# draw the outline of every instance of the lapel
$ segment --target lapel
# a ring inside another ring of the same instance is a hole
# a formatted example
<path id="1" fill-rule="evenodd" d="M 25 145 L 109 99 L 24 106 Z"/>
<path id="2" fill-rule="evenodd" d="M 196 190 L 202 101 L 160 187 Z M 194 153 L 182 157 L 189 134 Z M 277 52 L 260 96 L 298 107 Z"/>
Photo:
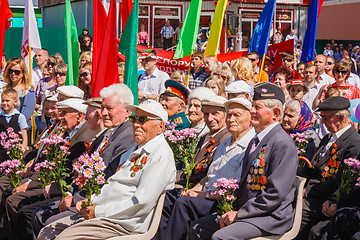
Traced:
<path id="1" fill-rule="evenodd" d="M 336 154 L 337 152 L 338 154 L 340 149 L 341 150 L 343 144 L 349 136 L 353 134 L 355 131 L 353 127 L 352 126 L 342 134 L 335 142 L 337 146 Z M 317 166 L 319 167 L 326 163 L 329 160 L 330 156 L 330 151 L 331 147 L 330 147 L 322 158 L 319 159 Z M 325 145 L 324 148 L 326 145 L 325 143 Z"/>
<path id="2" fill-rule="evenodd" d="M 103 131 L 97 138 L 95 138 L 91 145 L 91 151 L 89 152 L 93 153 L 98 146 L 102 141 L 105 135 L 108 130 Z"/>
<path id="3" fill-rule="evenodd" d="M 280 124 L 278 124 L 266 134 L 264 138 L 261 140 L 256 148 L 253 152 L 249 154 L 250 149 L 253 143 L 254 139 L 251 140 L 246 150 L 244 158 L 244 163 L 246 163 L 246 164 L 243 168 L 240 184 L 241 185 L 248 175 L 249 169 L 255 159 L 258 155 L 264 146 L 265 147 L 268 143 L 268 142 L 278 131 L 282 130 L 282 128 Z M 265 163 L 268 158 L 266 154 L 265 161 Z M 267 151 L 268 155 L 269 151 Z"/>
<path id="4" fill-rule="evenodd" d="M 127 128 L 130 123 L 131 125 L 130 121 L 125 120 L 127 121 L 124 122 L 119 126 L 117 128 L 111 135 L 109 139 L 109 141 L 107 145 L 104 149 L 104 151 L 110 146 L 113 141 L 117 138 L 120 133 L 124 131 L 124 129 L 126 129 Z"/>
<path id="5" fill-rule="evenodd" d="M 78 142 L 77 138 L 88 128 L 88 125 L 86 121 L 75 134 L 72 138 L 71 138 L 69 143 L 70 143 L 69 147 L 73 146 L 74 144 Z"/>

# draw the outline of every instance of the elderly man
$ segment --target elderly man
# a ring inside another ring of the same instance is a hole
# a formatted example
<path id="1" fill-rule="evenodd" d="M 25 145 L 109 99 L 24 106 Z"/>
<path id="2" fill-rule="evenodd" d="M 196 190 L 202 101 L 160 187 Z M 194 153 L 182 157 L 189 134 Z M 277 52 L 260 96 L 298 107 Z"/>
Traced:
<path id="1" fill-rule="evenodd" d="M 168 112 L 169 124 L 173 123 L 176 125 L 175 129 L 180 130 L 189 127 L 190 123 L 185 114 L 185 108 L 187 100 L 189 94 L 189 90 L 185 86 L 178 82 L 173 80 L 167 80 L 165 83 L 166 91 L 161 94 L 160 98 L 160 102 L 164 109 Z"/>
<path id="2" fill-rule="evenodd" d="M 85 208 L 81 208 L 82 200 L 76 204 L 76 208 L 82 217 L 77 219 L 78 214 L 71 217 L 63 218 L 43 228 L 40 233 L 38 239 L 78 239 L 105 239 L 121 235 L 126 235 L 146 232 L 149 226 L 156 203 L 161 193 L 165 190 L 169 190 L 174 187 L 175 175 L 176 173 L 173 154 L 164 137 L 163 133 L 167 119 L 167 114 L 158 102 L 151 100 L 146 100 L 138 106 L 129 105 L 125 108 L 135 114 L 129 117 L 133 125 L 134 137 L 136 144 L 121 156 L 117 172 L 109 179 L 109 183 L 103 186 L 99 195 L 93 195 L 91 199 L 94 205 Z M 134 171 L 134 166 L 139 166 L 138 171 Z"/>
<path id="3" fill-rule="evenodd" d="M 134 145 L 133 135 L 131 123 L 128 119 L 130 112 L 125 109 L 125 106 L 133 102 L 133 96 L 129 88 L 123 84 L 115 84 L 101 90 L 100 94 L 103 99 L 98 102 L 97 98 L 88 100 L 84 103 L 88 105 L 88 115 L 87 113 L 89 123 L 95 121 L 101 121 L 98 123 L 93 124 L 96 126 L 103 125 L 105 131 L 98 134 L 98 135 L 91 144 L 90 153 L 95 151 L 99 152 L 104 161 L 106 166 L 105 173 L 107 178 L 113 175 L 118 167 L 120 156 Z M 74 207 L 75 203 L 83 199 L 79 190 L 76 188 L 72 193 L 60 202 L 53 203 L 39 208 L 36 211 L 33 216 L 34 233 L 37 235 L 42 227 L 67 216 L 73 215 L 76 211 Z M 93 117 L 94 114 L 99 115 L 100 119 L 97 116 Z"/>
<path id="4" fill-rule="evenodd" d="M 313 165 L 313 169 L 302 169 L 299 174 L 308 178 L 308 183 L 306 187 L 303 211 L 302 226 L 297 239 L 307 239 L 311 228 L 315 225 L 320 224 L 312 229 L 312 234 L 319 237 L 321 233 L 322 224 L 337 212 L 337 204 L 333 199 L 332 195 L 337 191 L 341 178 L 341 170 L 344 165 L 343 160 L 349 158 L 357 158 L 360 152 L 360 136 L 349 122 L 350 113 L 348 109 L 351 106 L 349 100 L 345 98 L 336 96 L 327 99 L 320 103 L 317 110 L 320 114 L 322 121 L 328 129 L 330 133 L 324 137 L 320 143 L 319 148 L 312 160 Z"/>
<path id="5" fill-rule="evenodd" d="M 243 98 L 235 98 L 224 103 L 227 112 L 226 121 L 227 130 L 231 133 L 231 136 L 223 141 L 215 152 L 214 159 L 209 168 L 207 175 L 195 186 L 187 191 L 183 190 L 180 197 L 174 202 L 169 218 L 164 209 L 163 218 L 168 218 L 167 225 L 160 234 L 160 239 L 169 239 L 176 240 L 185 239 L 190 222 L 210 214 L 216 211 L 217 203 L 217 197 L 210 194 L 215 190 L 212 186 L 219 178 L 234 178 L 240 182 L 244 155 L 247 146 L 256 133 L 250 124 L 250 113 L 251 103 L 247 100 Z"/>
<path id="6" fill-rule="evenodd" d="M 219 220 L 216 214 L 211 215 L 193 222 L 190 227 L 189 240 L 196 239 L 246 239 L 273 234 L 282 234 L 291 228 L 293 222 L 294 212 L 294 208 L 293 203 L 296 189 L 295 184 L 296 173 L 298 162 L 296 148 L 291 138 L 282 128 L 278 121 L 281 117 L 285 97 L 283 91 L 276 85 L 269 83 L 261 83 L 254 86 L 254 101 L 250 110 L 251 118 L 251 123 L 256 131 L 256 135 L 249 144 L 246 150 L 243 162 L 241 177 L 239 185 L 239 195 L 237 201 L 239 207 L 237 211 L 231 211 L 223 214 Z"/>
<path id="7" fill-rule="evenodd" d="M 251 88 L 245 81 L 241 80 L 237 81 L 235 81 L 225 87 L 225 92 L 227 93 L 228 97 L 229 100 L 235 98 L 242 97 L 250 101 L 252 100 L 251 93 Z"/>
<path id="8" fill-rule="evenodd" d="M 60 114 L 62 126 L 65 132 L 65 139 L 69 141 L 69 153 L 67 165 L 71 165 L 72 160 L 76 159 L 84 152 L 85 148 L 84 142 L 90 142 L 92 138 L 96 135 L 96 132 L 88 129 L 88 123 L 85 121 L 86 105 L 83 104 L 83 100 L 74 98 L 71 98 L 58 103 L 58 109 L 60 109 Z M 41 184 L 38 178 L 38 174 L 34 174 L 28 181 L 19 187 L 13 190 L 13 195 L 9 196 L 4 203 L 7 216 L 9 234 L 12 240 L 16 236 L 17 228 L 17 213 L 23 206 L 27 204 L 45 200 L 46 198 L 50 202 L 57 200 L 61 197 L 61 192 L 58 183 L 54 183 L 50 186 L 46 186 L 45 189 L 40 188 Z M 25 192 L 19 192 L 25 189 Z"/>

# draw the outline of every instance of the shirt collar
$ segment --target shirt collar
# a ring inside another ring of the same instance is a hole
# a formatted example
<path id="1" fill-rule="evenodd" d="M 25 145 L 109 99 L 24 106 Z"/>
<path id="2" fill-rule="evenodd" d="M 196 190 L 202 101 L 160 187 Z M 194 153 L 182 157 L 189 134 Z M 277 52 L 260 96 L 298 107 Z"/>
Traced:
<path id="1" fill-rule="evenodd" d="M 83 125 L 86 121 L 87 120 L 84 121 L 76 127 L 71 131 L 69 133 L 68 138 L 71 139 L 72 139 L 72 138 L 76 133 Z"/>
<path id="2" fill-rule="evenodd" d="M 20 113 L 17 109 L 13 108 L 15 109 L 9 114 L 6 114 L 4 110 L 2 109 L 1 115 L 4 116 L 8 117 L 12 116 L 16 114 L 20 114 Z"/>
<path id="3" fill-rule="evenodd" d="M 340 130 L 335 133 L 336 138 L 339 139 L 351 126 L 351 124 L 349 124 L 349 125 Z"/>
<path id="4" fill-rule="evenodd" d="M 162 132 L 161 134 L 158 135 L 144 144 L 139 145 L 135 151 L 134 150 L 133 154 L 140 155 L 142 151 L 149 153 L 153 151 L 154 151 L 154 149 L 158 148 L 159 141 L 160 141 L 164 140 L 164 136 Z"/>
<path id="5" fill-rule="evenodd" d="M 257 136 L 259 140 L 260 143 L 264 137 L 277 125 L 280 123 L 278 122 L 276 122 L 272 124 L 265 128 L 264 130 L 259 133 L 257 133 Z"/>

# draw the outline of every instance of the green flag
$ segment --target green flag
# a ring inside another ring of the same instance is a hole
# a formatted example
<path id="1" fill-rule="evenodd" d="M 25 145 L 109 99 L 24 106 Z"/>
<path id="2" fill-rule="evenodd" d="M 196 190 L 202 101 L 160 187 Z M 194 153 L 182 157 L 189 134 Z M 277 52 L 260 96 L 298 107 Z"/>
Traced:
<path id="1" fill-rule="evenodd" d="M 78 84 L 79 72 L 79 47 L 77 31 L 76 25 L 71 6 L 70 0 L 65 0 L 65 9 L 63 14 L 64 18 L 65 27 L 67 44 L 68 66 L 65 85 L 76 85 Z"/>
<path id="2" fill-rule="evenodd" d="M 177 59 L 181 58 L 185 56 L 191 55 L 191 51 L 195 49 L 195 45 L 198 33 L 199 27 L 201 7 L 202 5 L 202 0 L 191 0 L 191 2 L 184 21 L 183 26 L 181 29 L 179 40 L 173 59 Z"/>
<path id="3" fill-rule="evenodd" d="M 134 96 L 134 104 L 137 105 L 138 101 L 138 75 L 137 70 L 138 72 L 137 65 L 137 45 L 138 23 L 138 15 L 139 9 L 138 0 L 134 0 L 133 4 L 133 8 L 127 20 L 123 31 L 121 36 L 121 40 L 119 44 L 119 51 L 125 55 L 125 65 L 124 78 L 124 82 L 131 90 Z"/>

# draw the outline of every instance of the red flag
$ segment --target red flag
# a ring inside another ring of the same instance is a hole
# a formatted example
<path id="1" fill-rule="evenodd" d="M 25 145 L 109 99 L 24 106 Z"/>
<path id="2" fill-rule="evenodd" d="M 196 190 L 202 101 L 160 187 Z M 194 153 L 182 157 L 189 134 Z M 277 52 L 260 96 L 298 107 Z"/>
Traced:
<path id="1" fill-rule="evenodd" d="M 118 50 L 116 34 L 116 0 L 111 0 L 103 38 L 101 51 L 99 56 L 98 67 L 96 74 L 95 81 L 92 81 L 92 85 L 91 94 L 92 97 L 98 97 L 101 89 L 105 87 L 109 86 L 115 83 L 119 83 L 119 76 L 117 62 L 117 52 Z"/>
<path id="2" fill-rule="evenodd" d="M 13 15 L 9 7 L 8 1 L 6 0 L 0 0 L 0 58 L 2 57 L 4 44 L 5 31 L 10 27 L 9 20 L 9 19 L 13 17 Z"/>
<path id="3" fill-rule="evenodd" d="M 93 78 L 92 84 L 93 86 L 95 79 L 98 65 L 102 42 L 104 35 L 105 28 L 107 16 L 106 12 L 101 0 L 94 0 L 93 3 L 93 46 L 92 67 L 92 80 Z"/>
<path id="4" fill-rule="evenodd" d="M 319 0 L 319 3 L 318 16 L 319 19 L 320 15 L 321 10 L 324 0 Z"/>
<path id="5" fill-rule="evenodd" d="M 129 17 L 131 12 L 133 8 L 133 4 L 132 0 L 124 0 L 122 1 L 121 12 L 122 29 L 122 31 L 123 31 L 128 18 Z"/>

